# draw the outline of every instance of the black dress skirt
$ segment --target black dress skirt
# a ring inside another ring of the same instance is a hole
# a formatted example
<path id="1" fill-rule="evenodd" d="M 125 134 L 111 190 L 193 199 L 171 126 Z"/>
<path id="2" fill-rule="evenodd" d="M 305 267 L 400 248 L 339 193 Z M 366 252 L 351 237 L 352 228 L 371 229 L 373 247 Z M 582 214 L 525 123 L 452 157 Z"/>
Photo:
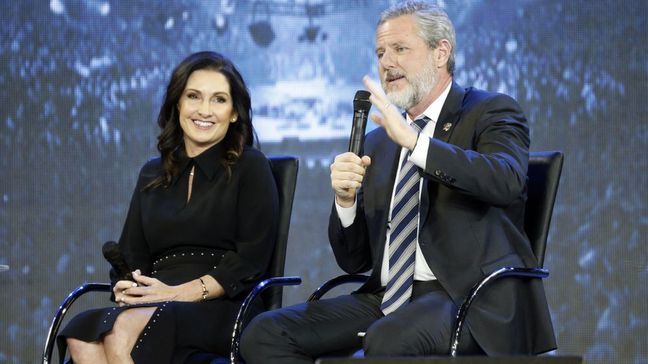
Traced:
<path id="1" fill-rule="evenodd" d="M 136 307 L 157 307 L 151 318 L 140 335 L 131 353 L 134 363 L 183 363 L 193 354 L 207 352 L 229 357 L 232 330 L 242 299 L 220 298 L 201 302 L 164 302 L 153 304 L 143 304 L 120 307 L 116 306 L 89 310 L 76 315 L 60 333 L 57 342 L 60 354 L 65 352 L 66 347 L 65 338 L 69 337 L 88 342 L 96 341 L 111 330 L 118 315 L 125 310 Z M 152 276 L 169 285 L 179 284 L 202 276 L 207 272 L 212 270 L 222 256 L 222 252 L 203 249 L 191 249 L 187 251 L 176 251 L 155 261 Z M 252 317 L 262 311 L 263 307 L 260 302 L 256 302 L 252 310 Z"/>

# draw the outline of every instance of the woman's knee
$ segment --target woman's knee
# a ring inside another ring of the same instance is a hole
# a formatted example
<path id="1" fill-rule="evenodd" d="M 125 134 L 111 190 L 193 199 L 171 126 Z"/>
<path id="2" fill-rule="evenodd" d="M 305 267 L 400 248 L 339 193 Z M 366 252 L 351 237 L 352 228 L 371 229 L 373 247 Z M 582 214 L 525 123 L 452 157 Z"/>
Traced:
<path id="1" fill-rule="evenodd" d="M 73 338 L 66 338 L 67 348 L 73 360 L 78 363 L 104 363 L 105 360 L 102 342 L 87 342 Z"/>
<path id="2" fill-rule="evenodd" d="M 80 353 L 84 352 L 86 347 L 88 347 L 89 343 L 73 338 L 66 338 L 67 347 L 69 352 L 72 354 Z"/>
<path id="3" fill-rule="evenodd" d="M 114 323 L 112 330 L 107 333 L 104 337 L 104 346 L 106 353 L 109 357 L 124 357 L 129 356 L 135 343 L 155 310 L 155 307 L 141 308 L 126 310 L 119 314 Z"/>

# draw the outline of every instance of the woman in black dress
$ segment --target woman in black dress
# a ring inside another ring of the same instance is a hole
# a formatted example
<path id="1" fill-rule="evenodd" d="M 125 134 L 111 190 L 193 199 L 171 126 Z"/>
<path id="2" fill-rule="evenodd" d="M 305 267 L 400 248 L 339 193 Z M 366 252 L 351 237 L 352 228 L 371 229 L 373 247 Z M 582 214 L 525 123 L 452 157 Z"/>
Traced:
<path id="1" fill-rule="evenodd" d="M 200 52 L 187 57 L 173 71 L 158 118 L 161 131 L 158 144 L 161 157 L 147 162 L 141 170 L 119 243 L 120 249 L 133 271 L 133 281 L 118 280 L 111 271 L 115 307 L 85 311 L 73 318 L 57 339 L 60 347 L 67 345 L 74 363 L 182 363 L 194 352 L 209 351 L 227 356 L 230 349 L 230 336 L 238 308 L 245 295 L 264 275 L 272 253 L 277 224 L 278 197 L 273 177 L 266 157 L 252 146 L 254 140 L 250 97 L 242 77 L 229 60 L 214 52 Z"/>

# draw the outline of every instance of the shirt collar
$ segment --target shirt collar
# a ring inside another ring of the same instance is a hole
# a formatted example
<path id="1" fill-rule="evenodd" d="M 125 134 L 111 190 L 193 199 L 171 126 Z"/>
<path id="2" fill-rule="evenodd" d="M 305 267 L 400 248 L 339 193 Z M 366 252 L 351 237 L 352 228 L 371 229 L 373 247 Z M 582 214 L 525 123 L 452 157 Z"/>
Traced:
<path id="1" fill-rule="evenodd" d="M 211 181 L 217 174 L 221 168 L 221 161 L 223 153 L 223 148 L 220 142 L 218 143 L 193 158 L 187 156 L 187 155 L 183 148 L 178 152 L 179 156 L 179 169 L 180 173 L 174 178 L 173 183 L 177 181 L 183 173 L 185 173 L 190 166 L 194 165 Z"/>

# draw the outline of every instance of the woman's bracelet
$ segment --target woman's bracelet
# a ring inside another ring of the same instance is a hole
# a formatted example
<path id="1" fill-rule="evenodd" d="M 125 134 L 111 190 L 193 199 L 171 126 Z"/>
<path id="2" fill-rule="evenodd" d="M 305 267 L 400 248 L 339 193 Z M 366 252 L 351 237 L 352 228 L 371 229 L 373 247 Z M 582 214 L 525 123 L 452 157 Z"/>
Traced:
<path id="1" fill-rule="evenodd" d="M 202 278 L 198 278 L 202 287 L 202 300 L 206 302 L 209 292 Z"/>

